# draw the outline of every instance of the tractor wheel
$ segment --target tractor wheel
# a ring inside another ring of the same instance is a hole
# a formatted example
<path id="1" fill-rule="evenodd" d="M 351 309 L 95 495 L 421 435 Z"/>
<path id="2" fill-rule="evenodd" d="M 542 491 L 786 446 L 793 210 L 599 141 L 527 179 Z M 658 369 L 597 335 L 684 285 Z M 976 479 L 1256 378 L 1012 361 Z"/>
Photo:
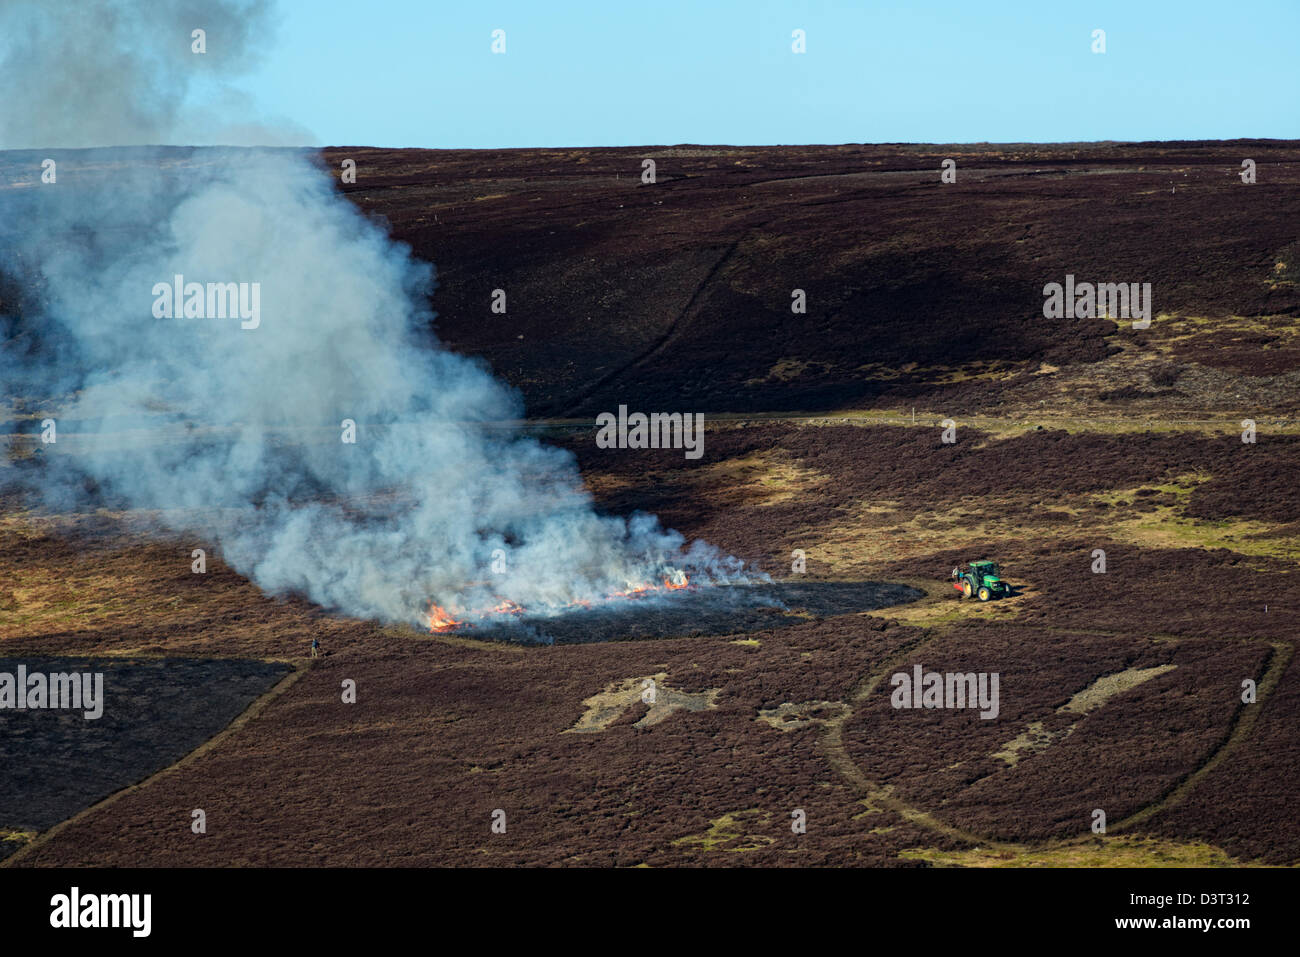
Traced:
<path id="1" fill-rule="evenodd" d="M 985 602 L 989 600 L 991 596 L 991 593 L 988 587 L 981 587 L 978 593 L 978 597 L 981 602 Z"/>
<path id="2" fill-rule="evenodd" d="M 972 597 L 973 589 L 971 582 L 968 579 L 963 582 L 963 596 L 966 598 Z"/>

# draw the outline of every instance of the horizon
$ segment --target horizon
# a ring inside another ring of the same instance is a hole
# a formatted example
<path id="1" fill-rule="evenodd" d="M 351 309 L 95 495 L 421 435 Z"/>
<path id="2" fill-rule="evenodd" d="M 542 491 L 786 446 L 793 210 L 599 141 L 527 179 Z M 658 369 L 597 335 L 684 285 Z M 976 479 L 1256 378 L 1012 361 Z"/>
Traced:
<path id="1" fill-rule="evenodd" d="M 370 149 L 390 151 L 500 152 L 567 149 L 590 150 L 626 150 L 687 148 L 745 150 L 768 149 L 806 149 L 860 147 L 1049 147 L 1160 146 L 1183 145 L 1190 147 L 1204 147 L 1219 144 L 1300 144 L 1298 136 L 1293 138 L 1280 137 L 1243 137 L 1196 139 L 1099 140 L 1003 141 L 869 141 L 801 143 L 716 143 L 690 141 L 615 145 L 560 144 L 498 147 L 450 146 L 400 146 L 382 143 L 358 142 L 343 142 L 307 145 L 212 143 L 143 143 L 68 147 L 44 146 L 0 148 L 0 153 L 37 153 L 55 149 L 65 152 L 90 152 L 114 150 L 278 150 L 314 152 L 344 149 Z"/>

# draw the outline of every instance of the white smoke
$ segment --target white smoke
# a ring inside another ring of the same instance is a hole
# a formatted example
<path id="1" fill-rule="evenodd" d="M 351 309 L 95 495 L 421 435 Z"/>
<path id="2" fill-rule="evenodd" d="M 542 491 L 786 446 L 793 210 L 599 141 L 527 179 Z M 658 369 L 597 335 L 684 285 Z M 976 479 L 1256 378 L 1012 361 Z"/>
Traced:
<path id="1" fill-rule="evenodd" d="M 276 35 L 271 0 L 77 0 L 76 4 L 49 0 L 0 0 L 0 58 L 7 94 L 0 115 L 0 148 L 9 149 L 69 148 L 172 143 L 191 145 L 304 145 L 311 142 L 310 133 L 287 120 L 256 121 L 251 97 L 234 82 L 259 62 Z M 203 53 L 195 53 L 195 31 L 203 31 Z"/>
<path id="2" fill-rule="evenodd" d="M 295 593 L 348 614 L 415 623 L 430 600 L 466 615 L 508 599 L 541 614 L 670 577 L 678 568 L 705 582 L 742 579 L 742 564 L 699 542 L 690 545 L 647 515 L 626 519 L 596 514 L 571 455 L 498 426 L 523 414 L 519 400 L 478 362 L 442 350 L 430 332 L 433 272 L 337 194 L 311 153 L 289 150 L 156 150 L 56 151 L 58 184 L 0 188 L 0 268 L 17 272 L 32 290 L 21 321 L 40 335 L 13 340 L 0 356 L 0 397 L 15 390 L 43 397 L 64 431 L 35 491 L 50 505 L 77 504 L 89 475 L 104 494 L 138 509 L 154 509 L 165 526 L 196 531 L 269 594 Z M 1 146 L 57 143 L 72 130 L 78 143 L 161 136 L 187 97 L 173 65 L 148 44 L 187 43 L 191 7 L 201 7 L 207 22 L 238 21 L 241 35 L 262 30 L 248 19 L 264 12 L 260 3 L 137 2 L 87 5 L 137 29 L 112 31 L 100 40 L 127 43 L 79 65 L 75 89 L 112 84 L 124 95 L 172 84 L 155 110 L 136 104 L 120 118 L 85 116 L 110 102 L 102 94 L 86 104 L 54 97 L 5 121 Z M 61 57 L 85 44 L 85 25 L 31 3 L 0 4 L 0 28 L 21 21 L 27 43 L 2 51 L 0 86 L 18 90 L 17 71 L 62 69 Z M 188 281 L 261 284 L 261 324 L 244 330 L 237 319 L 153 317 L 154 288 L 180 274 Z M 5 154 L 0 172 L 38 167 L 42 154 Z M 355 445 L 340 441 L 345 418 L 358 423 Z M 140 29 L 149 21 L 169 24 L 168 31 Z"/>

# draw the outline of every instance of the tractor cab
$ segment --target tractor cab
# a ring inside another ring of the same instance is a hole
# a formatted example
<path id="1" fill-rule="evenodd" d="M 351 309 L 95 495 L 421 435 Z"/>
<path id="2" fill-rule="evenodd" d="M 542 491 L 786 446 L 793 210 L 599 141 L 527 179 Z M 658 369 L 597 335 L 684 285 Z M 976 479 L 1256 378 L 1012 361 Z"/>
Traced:
<path id="1" fill-rule="evenodd" d="M 969 563 L 964 572 L 960 567 L 953 569 L 954 588 L 965 597 L 975 596 L 981 601 L 987 601 L 995 597 L 1006 597 L 1012 593 L 1011 586 L 1001 578 L 998 565 L 993 561 L 982 560 Z"/>

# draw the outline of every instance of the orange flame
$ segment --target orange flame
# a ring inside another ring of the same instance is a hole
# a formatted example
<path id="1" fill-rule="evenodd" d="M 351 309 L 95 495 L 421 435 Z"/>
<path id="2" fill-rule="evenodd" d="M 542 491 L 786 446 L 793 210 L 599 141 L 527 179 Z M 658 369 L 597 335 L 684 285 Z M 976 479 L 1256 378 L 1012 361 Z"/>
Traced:
<path id="1" fill-rule="evenodd" d="M 430 602 L 428 616 L 429 628 L 432 633 L 441 633 L 451 631 L 464 623 L 457 620 L 443 608 Z"/>
<path id="2" fill-rule="evenodd" d="M 610 593 L 603 601 L 611 601 L 622 598 L 634 598 L 649 592 L 682 590 L 692 587 L 688 575 L 684 572 L 675 570 L 673 574 L 664 578 L 662 586 L 646 583 L 631 585 L 627 589 Z M 457 619 L 443 607 L 430 602 L 428 614 L 429 630 L 435 633 L 444 633 L 460 628 L 474 627 L 461 620 Z M 481 617 L 485 615 L 521 615 L 527 612 L 525 607 L 510 599 L 502 599 L 488 611 L 471 611 L 471 617 Z M 578 599 L 568 603 L 572 607 L 593 608 L 593 601 L 584 599 Z"/>

